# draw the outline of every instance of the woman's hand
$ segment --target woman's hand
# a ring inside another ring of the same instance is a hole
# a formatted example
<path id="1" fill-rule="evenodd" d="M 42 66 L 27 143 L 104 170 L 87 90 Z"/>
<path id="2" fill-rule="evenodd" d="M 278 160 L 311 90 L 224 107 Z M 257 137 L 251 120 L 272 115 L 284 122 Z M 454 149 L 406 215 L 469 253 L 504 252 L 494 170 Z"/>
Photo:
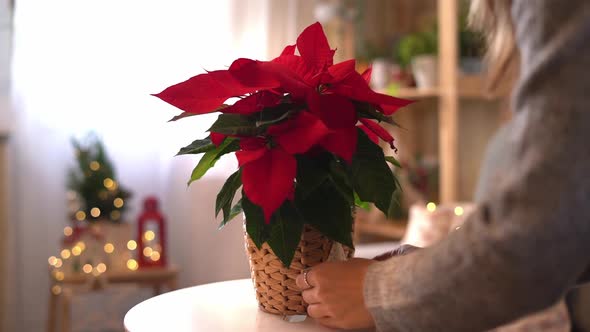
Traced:
<path id="1" fill-rule="evenodd" d="M 369 265 L 375 261 L 381 261 L 396 256 L 408 254 L 419 248 L 409 245 L 402 245 L 393 250 L 378 256 L 372 260 L 356 258 L 343 262 L 327 262 L 316 266 L 296 278 L 297 286 L 303 290 L 303 298 L 309 305 L 307 310 L 309 316 L 315 318 L 320 324 L 334 328 L 353 329 L 373 327 L 374 321 L 364 302 L 364 280 Z"/>
<path id="2" fill-rule="evenodd" d="M 296 280 L 297 286 L 303 290 L 303 298 L 309 305 L 307 311 L 309 316 L 314 318 L 321 324 L 329 327 L 347 329 L 353 329 L 374 327 L 374 320 L 365 305 L 363 288 L 365 275 L 370 264 L 374 262 L 373 260 L 355 258 L 348 261 L 340 262 L 327 262 L 316 266 L 306 272 L 306 277 L 302 273 Z"/>

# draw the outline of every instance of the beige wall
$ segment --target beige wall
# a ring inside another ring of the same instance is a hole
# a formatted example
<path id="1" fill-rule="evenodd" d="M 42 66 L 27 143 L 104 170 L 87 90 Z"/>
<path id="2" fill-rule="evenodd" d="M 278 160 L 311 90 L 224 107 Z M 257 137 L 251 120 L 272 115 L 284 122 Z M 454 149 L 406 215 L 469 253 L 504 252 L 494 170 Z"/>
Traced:
<path id="1" fill-rule="evenodd" d="M 6 191 L 7 185 L 6 181 L 7 165 L 6 157 L 7 151 L 5 142 L 7 138 L 0 136 L 0 331 L 4 330 L 6 318 L 6 311 L 5 304 L 7 284 L 6 277 L 8 273 L 6 263 L 6 257 L 7 248 L 5 248 L 7 240 L 5 234 L 7 234 L 7 210 L 6 206 L 7 198 L 7 193 Z"/>
<path id="2" fill-rule="evenodd" d="M 10 61 L 9 61 L 11 54 L 11 19 L 9 15 L 9 11 L 8 0 L 0 0 L 0 135 L 9 129 L 10 122 L 8 109 L 9 103 L 9 95 Z"/>
<path id="3" fill-rule="evenodd" d="M 289 44 L 294 44 L 299 33 L 310 24 L 314 22 L 313 13 L 313 7 L 316 0 L 273 0 L 269 2 L 269 28 L 268 57 L 273 58 L 279 55 L 285 46 Z"/>
<path id="4" fill-rule="evenodd" d="M 7 138 L 10 125 L 9 116 L 9 95 L 10 69 L 11 41 L 11 18 L 9 14 L 9 0 L 0 0 L 0 331 L 9 331 L 7 319 L 8 317 L 7 299 L 8 281 L 7 260 L 8 262 L 8 238 L 7 234 L 9 231 L 7 223 L 8 212 L 7 203 L 8 199 L 7 190 L 8 185 L 7 182 L 8 163 L 7 158 Z"/>

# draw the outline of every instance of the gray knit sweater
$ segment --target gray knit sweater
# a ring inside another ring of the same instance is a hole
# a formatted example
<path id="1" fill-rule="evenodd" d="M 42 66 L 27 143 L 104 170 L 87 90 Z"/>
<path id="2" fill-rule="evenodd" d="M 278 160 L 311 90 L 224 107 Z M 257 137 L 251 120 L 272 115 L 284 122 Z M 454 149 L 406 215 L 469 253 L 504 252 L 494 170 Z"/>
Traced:
<path id="1" fill-rule="evenodd" d="M 482 195 L 479 207 L 462 228 L 437 245 L 411 254 L 372 264 L 365 279 L 365 300 L 380 331 L 443 331 L 447 332 L 484 331 L 550 305 L 556 301 L 573 285 L 590 263 L 590 0 L 513 0 L 512 13 L 521 59 L 521 74 L 513 100 L 514 117 L 505 141 L 512 146 L 503 173 Z"/>

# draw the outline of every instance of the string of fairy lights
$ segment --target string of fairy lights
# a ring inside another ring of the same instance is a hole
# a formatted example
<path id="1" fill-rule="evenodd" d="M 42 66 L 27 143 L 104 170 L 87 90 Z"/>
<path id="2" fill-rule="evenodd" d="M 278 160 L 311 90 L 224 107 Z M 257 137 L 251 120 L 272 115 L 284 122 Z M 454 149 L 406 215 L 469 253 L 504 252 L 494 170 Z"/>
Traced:
<path id="1" fill-rule="evenodd" d="M 116 193 L 119 188 L 118 182 L 109 177 L 103 178 L 102 184 L 106 190 L 100 190 L 98 194 L 99 199 L 106 202 L 109 198 L 109 195 Z M 121 213 L 120 209 L 122 209 L 125 203 L 124 199 L 121 197 L 115 197 L 112 202 L 112 206 L 116 209 L 111 211 L 108 217 L 113 221 L 118 221 L 121 217 Z M 102 216 L 102 211 L 97 205 L 89 209 L 90 217 L 97 219 Z M 88 219 L 87 213 L 82 209 L 80 209 L 75 212 L 74 217 L 77 221 L 84 221 Z M 90 170 L 94 172 L 98 172 L 102 165 L 97 161 L 92 161 L 89 165 Z M 79 197 L 75 191 L 71 190 L 67 193 L 70 200 L 75 200 Z"/>
<path id="2" fill-rule="evenodd" d="M 426 204 L 426 207 L 427 211 L 431 212 L 431 213 L 436 211 L 437 207 L 436 203 L 432 202 L 430 202 Z M 464 208 L 461 206 L 455 206 L 453 210 L 454 214 L 457 216 L 462 216 L 464 213 Z"/>
<path id="3" fill-rule="evenodd" d="M 100 139 L 95 135 L 91 134 L 82 141 L 72 140 L 74 148 L 76 164 L 68 170 L 68 191 L 67 196 L 70 203 L 71 216 L 76 220 L 93 222 L 102 219 L 108 219 L 114 222 L 120 221 L 125 208 L 125 201 L 131 194 L 116 180 L 114 167 Z"/>
<path id="4" fill-rule="evenodd" d="M 97 257 L 87 258 L 89 262 L 81 265 L 79 269 L 71 269 L 68 271 L 65 267 L 69 261 L 81 258 L 88 250 L 86 241 L 81 240 L 75 242 L 72 246 L 62 249 L 58 256 L 49 256 L 48 263 L 52 270 L 51 274 L 55 281 L 59 282 L 63 282 L 67 277 L 66 273 L 76 275 L 87 275 L 98 278 L 109 270 L 108 262 L 117 251 L 125 251 L 120 257 L 125 263 L 126 270 L 135 271 L 139 269 L 139 263 L 133 256 L 139 254 L 135 252 L 138 248 L 137 240 L 128 240 L 122 248 L 116 248 L 116 244 L 109 242 L 104 243 L 101 248 L 105 259 L 100 259 L 101 255 L 91 255 L 99 257 L 94 265 L 90 262 Z M 146 245 L 141 254 L 155 262 L 160 260 L 162 249 L 160 243 L 155 243 L 156 235 L 154 231 L 149 230 L 143 233 L 142 240 Z M 74 236 L 74 229 L 68 225 L 63 231 L 65 238 Z M 59 295 L 62 291 L 62 287 L 57 283 L 52 289 L 53 294 Z M 76 264 L 69 264 L 71 266 Z"/>
<path id="5" fill-rule="evenodd" d="M 162 249 L 155 232 L 151 230 L 145 231 L 140 238 L 142 242 L 143 252 L 138 254 L 138 243 L 132 239 L 130 225 L 120 222 L 126 201 L 130 194 L 115 180 L 113 168 L 99 139 L 91 136 L 84 147 L 73 139 L 77 164 L 70 170 L 67 197 L 71 225 L 64 228 L 62 244 L 59 254 L 48 258 L 50 274 L 54 282 L 51 290 L 56 296 L 62 292 L 62 283 L 82 277 L 89 280 L 98 279 L 108 273 L 134 272 L 141 267 L 136 257 L 141 254 L 155 263 L 160 260 Z"/>

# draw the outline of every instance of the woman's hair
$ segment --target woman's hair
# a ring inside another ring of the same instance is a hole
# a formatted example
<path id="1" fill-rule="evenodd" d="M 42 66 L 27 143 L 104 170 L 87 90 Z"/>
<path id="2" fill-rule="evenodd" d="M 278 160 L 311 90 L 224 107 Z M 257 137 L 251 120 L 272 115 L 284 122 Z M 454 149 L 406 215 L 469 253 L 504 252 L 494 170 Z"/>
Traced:
<path id="1" fill-rule="evenodd" d="M 514 29 L 511 14 L 511 8 L 512 0 L 472 0 L 469 16 L 469 22 L 472 27 L 481 31 L 485 34 L 487 42 L 487 53 L 486 58 L 490 73 L 489 90 L 497 90 L 500 79 L 504 80 L 506 75 L 511 75 L 518 71 L 519 54 L 515 42 Z"/>

